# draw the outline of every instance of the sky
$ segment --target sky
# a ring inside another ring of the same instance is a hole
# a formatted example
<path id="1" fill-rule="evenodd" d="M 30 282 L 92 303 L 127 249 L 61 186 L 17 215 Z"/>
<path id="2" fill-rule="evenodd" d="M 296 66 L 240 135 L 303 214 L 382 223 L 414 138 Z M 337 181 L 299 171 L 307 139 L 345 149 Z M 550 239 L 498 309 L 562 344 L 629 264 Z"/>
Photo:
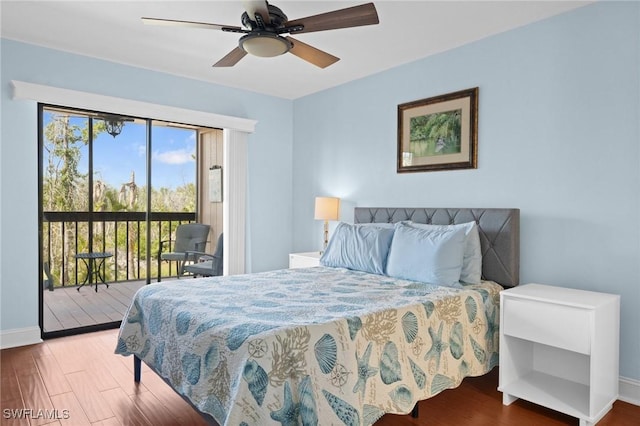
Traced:
<path id="1" fill-rule="evenodd" d="M 138 186 L 146 186 L 146 129 L 145 123 L 126 122 L 120 134 L 114 137 L 107 133 L 100 133 L 94 141 L 93 151 L 94 155 L 94 181 L 101 180 L 105 183 L 117 189 L 123 184 L 131 181 L 131 173 L 135 173 L 135 181 Z M 196 151 L 196 130 L 155 125 L 152 128 L 152 186 L 156 188 L 164 187 L 174 189 L 187 183 L 195 183 L 196 175 L 195 155 Z M 78 167 L 81 173 L 88 173 L 88 146 L 81 147 L 82 158 Z M 71 118 L 71 123 L 85 127 L 87 118 Z M 50 121 L 51 114 L 44 114 L 44 127 Z"/>
<path id="2" fill-rule="evenodd" d="M 130 182 L 131 171 L 135 172 L 135 179 L 138 186 L 146 185 L 146 131 L 145 124 L 125 123 L 122 133 L 114 138 L 106 133 L 101 133 L 95 141 L 94 150 L 94 180 L 99 179 L 117 188 L 123 183 Z M 152 126 L 152 186 L 156 188 L 164 187 L 174 189 L 187 183 L 195 183 L 196 173 L 195 155 L 196 151 L 196 130 L 159 126 Z"/>

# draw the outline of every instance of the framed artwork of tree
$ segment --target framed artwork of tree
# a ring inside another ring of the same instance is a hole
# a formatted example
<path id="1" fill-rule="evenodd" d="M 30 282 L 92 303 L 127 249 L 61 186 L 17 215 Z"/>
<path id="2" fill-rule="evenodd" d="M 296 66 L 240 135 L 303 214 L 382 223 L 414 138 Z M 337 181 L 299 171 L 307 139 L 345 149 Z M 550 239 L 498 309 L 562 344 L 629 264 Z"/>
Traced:
<path id="1" fill-rule="evenodd" d="M 410 102 L 398 105 L 398 134 L 397 173 L 465 169 L 477 169 L 478 87 Z"/>

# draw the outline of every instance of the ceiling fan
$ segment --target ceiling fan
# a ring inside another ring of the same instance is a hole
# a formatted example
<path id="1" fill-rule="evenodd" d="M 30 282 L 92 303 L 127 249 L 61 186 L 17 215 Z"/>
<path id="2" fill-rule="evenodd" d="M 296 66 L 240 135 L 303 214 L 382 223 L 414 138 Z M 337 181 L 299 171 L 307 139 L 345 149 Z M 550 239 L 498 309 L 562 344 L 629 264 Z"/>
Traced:
<path id="1" fill-rule="evenodd" d="M 164 25 L 211 29 L 244 34 L 239 40 L 238 46 L 213 65 L 213 67 L 232 67 L 248 53 L 260 57 L 273 57 L 289 52 L 300 58 L 321 68 L 325 68 L 340 60 L 336 57 L 284 34 L 295 34 L 371 25 L 379 23 L 377 12 L 373 3 L 369 3 L 289 21 L 281 9 L 263 0 L 242 1 L 245 11 L 241 17 L 242 27 L 199 22 L 143 17 L 143 23 L 153 25 Z"/>

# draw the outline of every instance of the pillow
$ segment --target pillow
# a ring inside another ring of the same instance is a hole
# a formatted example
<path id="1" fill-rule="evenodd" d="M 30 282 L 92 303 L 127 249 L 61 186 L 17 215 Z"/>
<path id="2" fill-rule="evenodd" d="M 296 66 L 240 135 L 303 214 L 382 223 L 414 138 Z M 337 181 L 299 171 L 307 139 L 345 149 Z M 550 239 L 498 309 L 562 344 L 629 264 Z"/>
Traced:
<path id="1" fill-rule="evenodd" d="M 321 265 L 333 267 L 340 267 L 382 275 L 384 274 L 389 249 L 395 228 L 374 226 L 376 224 L 354 225 L 340 222 L 333 234 L 326 249 L 319 260 Z"/>
<path id="2" fill-rule="evenodd" d="M 424 224 L 408 221 L 404 221 L 403 223 L 415 228 L 424 229 L 459 229 L 461 228 L 465 230 L 465 239 L 463 263 L 461 274 L 460 281 L 473 284 L 481 282 L 482 266 L 482 255 L 478 228 L 475 222 L 470 222 L 452 225 L 444 225 Z"/>
<path id="3" fill-rule="evenodd" d="M 398 223 L 394 233 L 387 261 L 387 275 L 398 278 L 452 287 L 461 287 L 459 283 L 463 260 L 465 233 L 464 228 L 452 229 L 421 229 L 402 223 Z"/>

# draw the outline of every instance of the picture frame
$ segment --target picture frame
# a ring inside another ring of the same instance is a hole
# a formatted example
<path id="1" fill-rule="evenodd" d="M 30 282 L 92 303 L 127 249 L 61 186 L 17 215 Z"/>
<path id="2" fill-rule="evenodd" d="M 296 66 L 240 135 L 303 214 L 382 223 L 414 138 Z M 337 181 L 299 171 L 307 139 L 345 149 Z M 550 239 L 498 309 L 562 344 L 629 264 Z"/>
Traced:
<path id="1" fill-rule="evenodd" d="M 223 201 L 222 194 L 222 170 L 221 166 L 212 166 L 209 170 L 209 202 L 215 203 Z"/>
<path id="2" fill-rule="evenodd" d="M 478 87 L 467 89 L 398 105 L 398 128 L 397 173 L 435 171 L 477 168 Z"/>

